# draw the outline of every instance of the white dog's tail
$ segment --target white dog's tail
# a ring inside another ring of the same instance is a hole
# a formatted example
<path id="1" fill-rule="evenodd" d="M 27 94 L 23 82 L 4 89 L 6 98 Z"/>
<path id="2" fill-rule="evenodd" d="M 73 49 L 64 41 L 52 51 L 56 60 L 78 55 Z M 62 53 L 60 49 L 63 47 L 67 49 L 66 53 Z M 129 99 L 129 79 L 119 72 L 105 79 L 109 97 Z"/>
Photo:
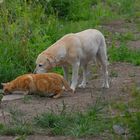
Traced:
<path id="1" fill-rule="evenodd" d="M 101 38 L 102 36 L 101 40 L 97 54 L 97 61 L 101 62 L 102 63 L 106 63 L 104 64 L 109 65 L 109 63 L 107 55 L 107 51 L 105 39 L 103 35 L 101 33 Z"/>

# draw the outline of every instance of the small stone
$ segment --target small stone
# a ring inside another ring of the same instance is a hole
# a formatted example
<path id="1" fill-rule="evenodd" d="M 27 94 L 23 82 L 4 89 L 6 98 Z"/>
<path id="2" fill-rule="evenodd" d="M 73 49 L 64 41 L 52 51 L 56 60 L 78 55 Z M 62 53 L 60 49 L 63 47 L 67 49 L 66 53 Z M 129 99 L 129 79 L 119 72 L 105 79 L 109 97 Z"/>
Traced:
<path id="1" fill-rule="evenodd" d="M 124 127 L 123 129 L 120 125 L 113 125 L 113 129 L 116 134 L 120 135 L 124 135 L 125 133 Z"/>
<path id="2" fill-rule="evenodd" d="M 7 95 L 3 96 L 2 102 L 3 101 L 10 101 L 24 98 L 24 95 L 18 95 L 14 94 L 16 95 L 12 94 L 14 95 Z"/>

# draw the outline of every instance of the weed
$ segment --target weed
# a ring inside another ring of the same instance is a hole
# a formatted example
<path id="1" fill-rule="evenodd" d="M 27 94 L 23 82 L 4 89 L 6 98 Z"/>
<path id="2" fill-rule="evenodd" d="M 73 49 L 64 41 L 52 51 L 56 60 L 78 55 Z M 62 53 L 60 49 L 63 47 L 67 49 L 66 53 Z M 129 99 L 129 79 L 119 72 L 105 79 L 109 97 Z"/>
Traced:
<path id="1" fill-rule="evenodd" d="M 128 85 L 123 85 L 121 89 L 122 92 L 127 93 L 131 90 L 130 89 Z"/>
<path id="2" fill-rule="evenodd" d="M 129 77 L 135 77 L 136 75 L 136 73 L 129 73 Z"/>
<path id="3" fill-rule="evenodd" d="M 125 62 L 129 62 L 135 65 L 140 65 L 140 51 L 137 51 L 129 50 L 125 44 L 121 44 L 120 48 L 119 46 L 118 48 L 113 45 L 111 46 L 113 47 L 109 48 L 108 52 L 110 61 L 115 62 L 113 61 L 121 62 L 119 61 Z"/>
<path id="4" fill-rule="evenodd" d="M 111 6 L 113 11 L 118 14 L 122 16 L 123 15 L 124 16 L 128 16 L 132 15 L 135 11 L 134 10 L 135 2 L 132 0 L 119 0 L 117 1 L 107 0 L 107 3 Z"/>
<path id="5" fill-rule="evenodd" d="M 133 84 L 130 89 L 131 95 L 134 97 L 140 96 L 140 88 L 135 84 Z"/>
<path id="6" fill-rule="evenodd" d="M 40 128 L 47 129 L 51 134 L 60 135 L 68 135 L 80 137 L 83 136 L 94 135 L 98 135 L 99 133 L 104 131 L 104 129 L 109 129 L 109 124 L 105 122 L 108 120 L 103 119 L 99 112 L 102 110 L 97 109 L 94 107 L 92 108 L 91 108 L 87 111 L 84 113 L 81 112 L 77 113 L 63 113 L 59 114 L 49 113 L 44 113 L 40 116 L 36 117 L 34 121 L 36 125 L 40 127 Z"/>
<path id="7" fill-rule="evenodd" d="M 122 116 L 115 116 L 117 117 L 113 118 L 113 122 L 116 124 L 117 123 L 118 125 L 118 123 L 120 124 L 127 129 L 128 132 L 126 133 L 129 133 L 131 135 L 131 139 L 135 139 L 138 140 L 140 137 L 140 123 L 139 118 L 140 120 L 140 114 L 139 112 L 135 113 L 125 112 L 126 113 Z"/>
<path id="8" fill-rule="evenodd" d="M 17 140 L 26 140 L 27 138 L 26 137 L 28 136 L 24 135 L 19 135 L 21 136 L 18 136 L 14 139 Z"/>
<path id="9" fill-rule="evenodd" d="M 22 135 L 27 134 L 25 135 L 33 134 L 32 126 L 29 124 L 19 124 L 17 125 L 11 125 L 13 126 L 9 125 L 4 125 L 2 129 L 0 130 L 0 134 L 3 135 Z"/>
<path id="10" fill-rule="evenodd" d="M 113 124 L 121 124 L 128 132 L 126 133 L 130 135 L 130 137 L 128 138 L 132 139 L 136 139 L 136 140 L 140 139 L 140 123 L 139 118 L 140 120 L 140 114 L 138 110 L 139 110 L 140 102 L 140 96 L 139 92 L 140 94 L 139 88 L 135 85 L 137 84 L 133 84 L 131 87 L 127 87 L 130 88 L 126 90 L 130 90 L 129 91 L 132 96 L 132 98 L 126 102 L 122 102 L 120 101 L 116 103 L 116 102 L 111 104 L 112 108 L 115 109 L 119 110 L 120 111 L 119 115 L 116 115 L 116 116 L 111 119 L 113 120 L 111 120 Z"/>
<path id="11" fill-rule="evenodd" d="M 25 95 L 23 99 L 23 102 L 26 103 L 30 103 L 32 99 L 32 96 L 30 95 Z"/>
<path id="12" fill-rule="evenodd" d="M 50 131 L 54 134 L 62 134 L 64 128 L 65 130 L 67 126 L 72 120 L 70 120 L 65 116 L 67 115 L 58 115 L 51 113 L 45 113 L 43 114 L 39 117 L 35 118 L 35 123 L 38 124 L 36 125 L 41 127 L 43 128 L 47 128 L 52 130 Z"/>
<path id="13" fill-rule="evenodd" d="M 133 137 L 135 140 L 139 140 L 140 138 L 140 114 L 138 111 L 136 114 L 132 116 L 131 122 L 132 122 L 134 123 L 130 124 L 130 129 L 132 133 Z"/>
<path id="14" fill-rule="evenodd" d="M 0 93 L 0 108 L 1 112 L 0 112 L 2 115 L 2 117 L 4 121 L 5 124 L 6 122 L 4 111 L 2 103 L 3 95 L 3 93 Z"/>
<path id="15" fill-rule="evenodd" d="M 127 108 L 129 108 L 127 103 L 123 103 L 119 102 L 120 103 L 112 104 L 112 108 L 116 109 L 120 111 L 125 111 L 129 109 Z"/>
<path id="16" fill-rule="evenodd" d="M 112 77 L 118 77 L 118 72 L 114 70 L 111 70 L 110 75 Z"/>
<path id="17" fill-rule="evenodd" d="M 115 39 L 120 41 L 123 42 L 130 40 L 134 40 L 135 38 L 134 34 L 132 32 L 120 33 L 116 32 L 114 36 Z"/>
<path id="18" fill-rule="evenodd" d="M 136 94 L 138 95 L 134 95 L 132 96 L 136 98 L 133 98 L 133 100 L 129 102 L 129 107 L 134 109 L 138 110 L 140 105 L 140 94 Z M 134 94 L 134 93 L 133 92 L 133 94 Z"/>
<path id="19" fill-rule="evenodd" d="M 23 113 L 21 111 L 14 109 L 10 109 L 10 113 L 11 119 L 9 123 L 3 125 L 2 123 L 1 125 L 0 134 L 3 135 L 26 135 L 33 134 L 33 128 L 31 124 L 25 120 L 23 118 Z"/>

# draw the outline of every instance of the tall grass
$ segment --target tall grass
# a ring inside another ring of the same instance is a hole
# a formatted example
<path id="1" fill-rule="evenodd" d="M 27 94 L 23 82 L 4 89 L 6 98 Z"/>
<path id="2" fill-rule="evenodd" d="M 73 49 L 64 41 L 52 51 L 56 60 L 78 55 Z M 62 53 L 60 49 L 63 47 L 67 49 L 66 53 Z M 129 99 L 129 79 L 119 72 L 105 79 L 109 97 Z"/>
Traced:
<path id="1" fill-rule="evenodd" d="M 94 28 L 99 25 L 106 21 L 119 17 L 123 15 L 129 15 L 135 12 L 135 6 L 133 0 L 117 0 L 119 1 L 107 0 L 105 2 L 101 0 L 83 0 L 85 1 L 77 0 L 67 0 L 69 1 L 61 0 L 28 0 L 30 1 L 24 0 L 3 0 L 0 4 L 0 27 L 1 25 L 0 32 L 0 81 L 3 82 L 10 80 L 14 78 L 18 75 L 25 73 L 32 72 L 35 66 L 35 60 L 37 56 L 41 51 L 45 49 L 51 44 L 64 35 L 64 34 L 72 32 L 77 32 L 89 28 Z"/>

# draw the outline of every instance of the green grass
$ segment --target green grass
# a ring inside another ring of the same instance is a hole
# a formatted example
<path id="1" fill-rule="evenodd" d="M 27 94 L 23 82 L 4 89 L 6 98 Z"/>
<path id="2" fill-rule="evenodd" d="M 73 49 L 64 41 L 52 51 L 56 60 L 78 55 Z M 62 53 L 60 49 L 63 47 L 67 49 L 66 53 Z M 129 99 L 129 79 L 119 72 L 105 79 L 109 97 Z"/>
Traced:
<path id="1" fill-rule="evenodd" d="M 0 72 L 0 81 L 5 82 L 13 79 L 17 76 L 26 73 L 33 72 L 35 65 L 35 60 L 38 54 L 49 46 L 61 37 L 67 33 L 73 32 L 77 32 L 89 28 L 95 28 L 104 23 L 118 18 L 123 18 L 128 19 L 133 16 L 135 18 L 138 16 L 139 2 L 138 0 L 133 1 L 131 0 L 117 0 L 119 1 L 108 0 L 105 2 L 101 0 L 86 0 L 81 2 L 81 0 L 73 0 L 69 1 L 61 0 L 57 0 L 45 1 L 47 0 L 35 1 L 32 0 L 28 1 L 22 1 L 14 0 L 12 1 L 8 0 L 4 1 L 0 4 L 0 24 L 2 28 L 0 28 L 0 65 L 1 63 Z M 133 35 L 130 33 L 124 34 L 118 36 L 117 38 L 122 39 L 133 39 Z M 56 69 L 56 71 L 62 73 L 62 69 Z"/>
<path id="2" fill-rule="evenodd" d="M 120 33 L 116 32 L 114 36 L 115 41 L 116 40 L 119 40 L 121 42 L 125 42 L 129 40 L 135 40 L 136 39 L 133 33 L 132 32 Z"/>
<path id="3" fill-rule="evenodd" d="M 110 75 L 110 77 L 118 77 L 118 75 L 117 71 L 113 70 L 111 70 Z"/>
<path id="4" fill-rule="evenodd" d="M 127 99 L 129 100 L 125 101 L 113 102 L 111 104 L 112 109 L 115 110 L 113 109 L 117 110 L 118 113 L 116 114 L 114 118 L 112 118 L 112 123 L 115 124 L 119 124 L 124 127 L 126 131 L 127 129 L 127 134 L 129 134 L 129 139 L 139 140 L 140 138 L 140 114 L 139 110 L 140 102 L 140 92 L 139 87 L 135 84 L 131 86 L 130 85 L 129 89 L 123 92 L 129 92 L 130 95 L 128 95 L 132 97 Z"/>
<path id="5" fill-rule="evenodd" d="M 34 130 L 32 125 L 29 121 L 25 120 L 23 116 L 24 116 L 24 113 L 19 110 L 14 109 L 16 108 L 12 108 L 9 110 L 10 116 L 11 118 L 9 122 L 5 124 L 1 123 L 0 124 L 0 135 L 11 135 L 9 136 L 14 135 L 12 136 L 19 135 L 28 135 L 33 134 Z"/>
<path id="6" fill-rule="evenodd" d="M 7 135 L 11 136 L 12 134 L 12 136 L 21 135 L 29 135 L 33 134 L 32 126 L 29 124 L 21 124 L 11 125 L 13 126 L 1 124 L 0 129 L 1 127 L 0 131 L 0 135 Z"/>
<path id="7" fill-rule="evenodd" d="M 109 59 L 111 62 L 116 62 L 114 61 L 119 62 L 127 62 L 131 63 L 135 65 L 140 65 L 140 51 L 138 50 L 139 51 L 135 50 L 131 50 L 127 47 L 125 43 L 122 43 L 120 47 L 116 47 L 113 45 L 108 49 Z"/>
<path id="8" fill-rule="evenodd" d="M 27 104 L 31 102 L 32 98 L 32 96 L 30 95 L 25 95 L 23 99 L 22 98 L 23 103 Z"/>
<path id="9" fill-rule="evenodd" d="M 83 113 L 82 112 L 76 113 L 67 113 L 61 114 L 47 113 L 43 113 L 42 115 L 35 118 L 35 122 L 36 126 L 44 129 L 48 131 L 50 133 L 48 134 L 57 135 L 66 135 L 79 137 L 92 136 L 96 136 L 101 134 L 106 128 L 106 130 L 110 129 L 110 121 L 103 118 L 100 111 L 95 109 L 96 108 L 90 108 L 90 109 Z"/>
<path id="10" fill-rule="evenodd" d="M 0 135 L 26 135 L 36 134 L 42 133 L 40 134 L 59 135 L 72 136 L 77 137 L 94 136 L 98 136 L 100 135 L 106 130 L 110 131 L 111 127 L 111 121 L 108 119 L 104 118 L 104 113 L 103 111 L 104 107 L 100 102 L 96 102 L 95 105 L 91 106 L 84 112 L 67 112 L 67 108 L 63 102 L 63 107 L 61 111 L 57 114 L 53 112 L 46 112 L 42 114 L 38 115 L 31 121 L 29 121 L 25 119 L 24 118 L 25 113 L 20 111 L 15 108 L 11 108 L 9 111 L 11 117 L 10 121 L 5 124 L 0 123 Z"/>
<path id="11" fill-rule="evenodd" d="M 139 140 L 140 138 L 140 114 L 139 112 L 133 113 L 126 112 L 123 116 L 117 116 L 114 118 L 113 119 L 114 124 L 121 124 L 121 126 L 122 126 L 126 129 L 127 129 L 128 132 L 126 132 L 130 134 L 128 135 L 132 135 L 128 138 L 134 140 Z"/>

